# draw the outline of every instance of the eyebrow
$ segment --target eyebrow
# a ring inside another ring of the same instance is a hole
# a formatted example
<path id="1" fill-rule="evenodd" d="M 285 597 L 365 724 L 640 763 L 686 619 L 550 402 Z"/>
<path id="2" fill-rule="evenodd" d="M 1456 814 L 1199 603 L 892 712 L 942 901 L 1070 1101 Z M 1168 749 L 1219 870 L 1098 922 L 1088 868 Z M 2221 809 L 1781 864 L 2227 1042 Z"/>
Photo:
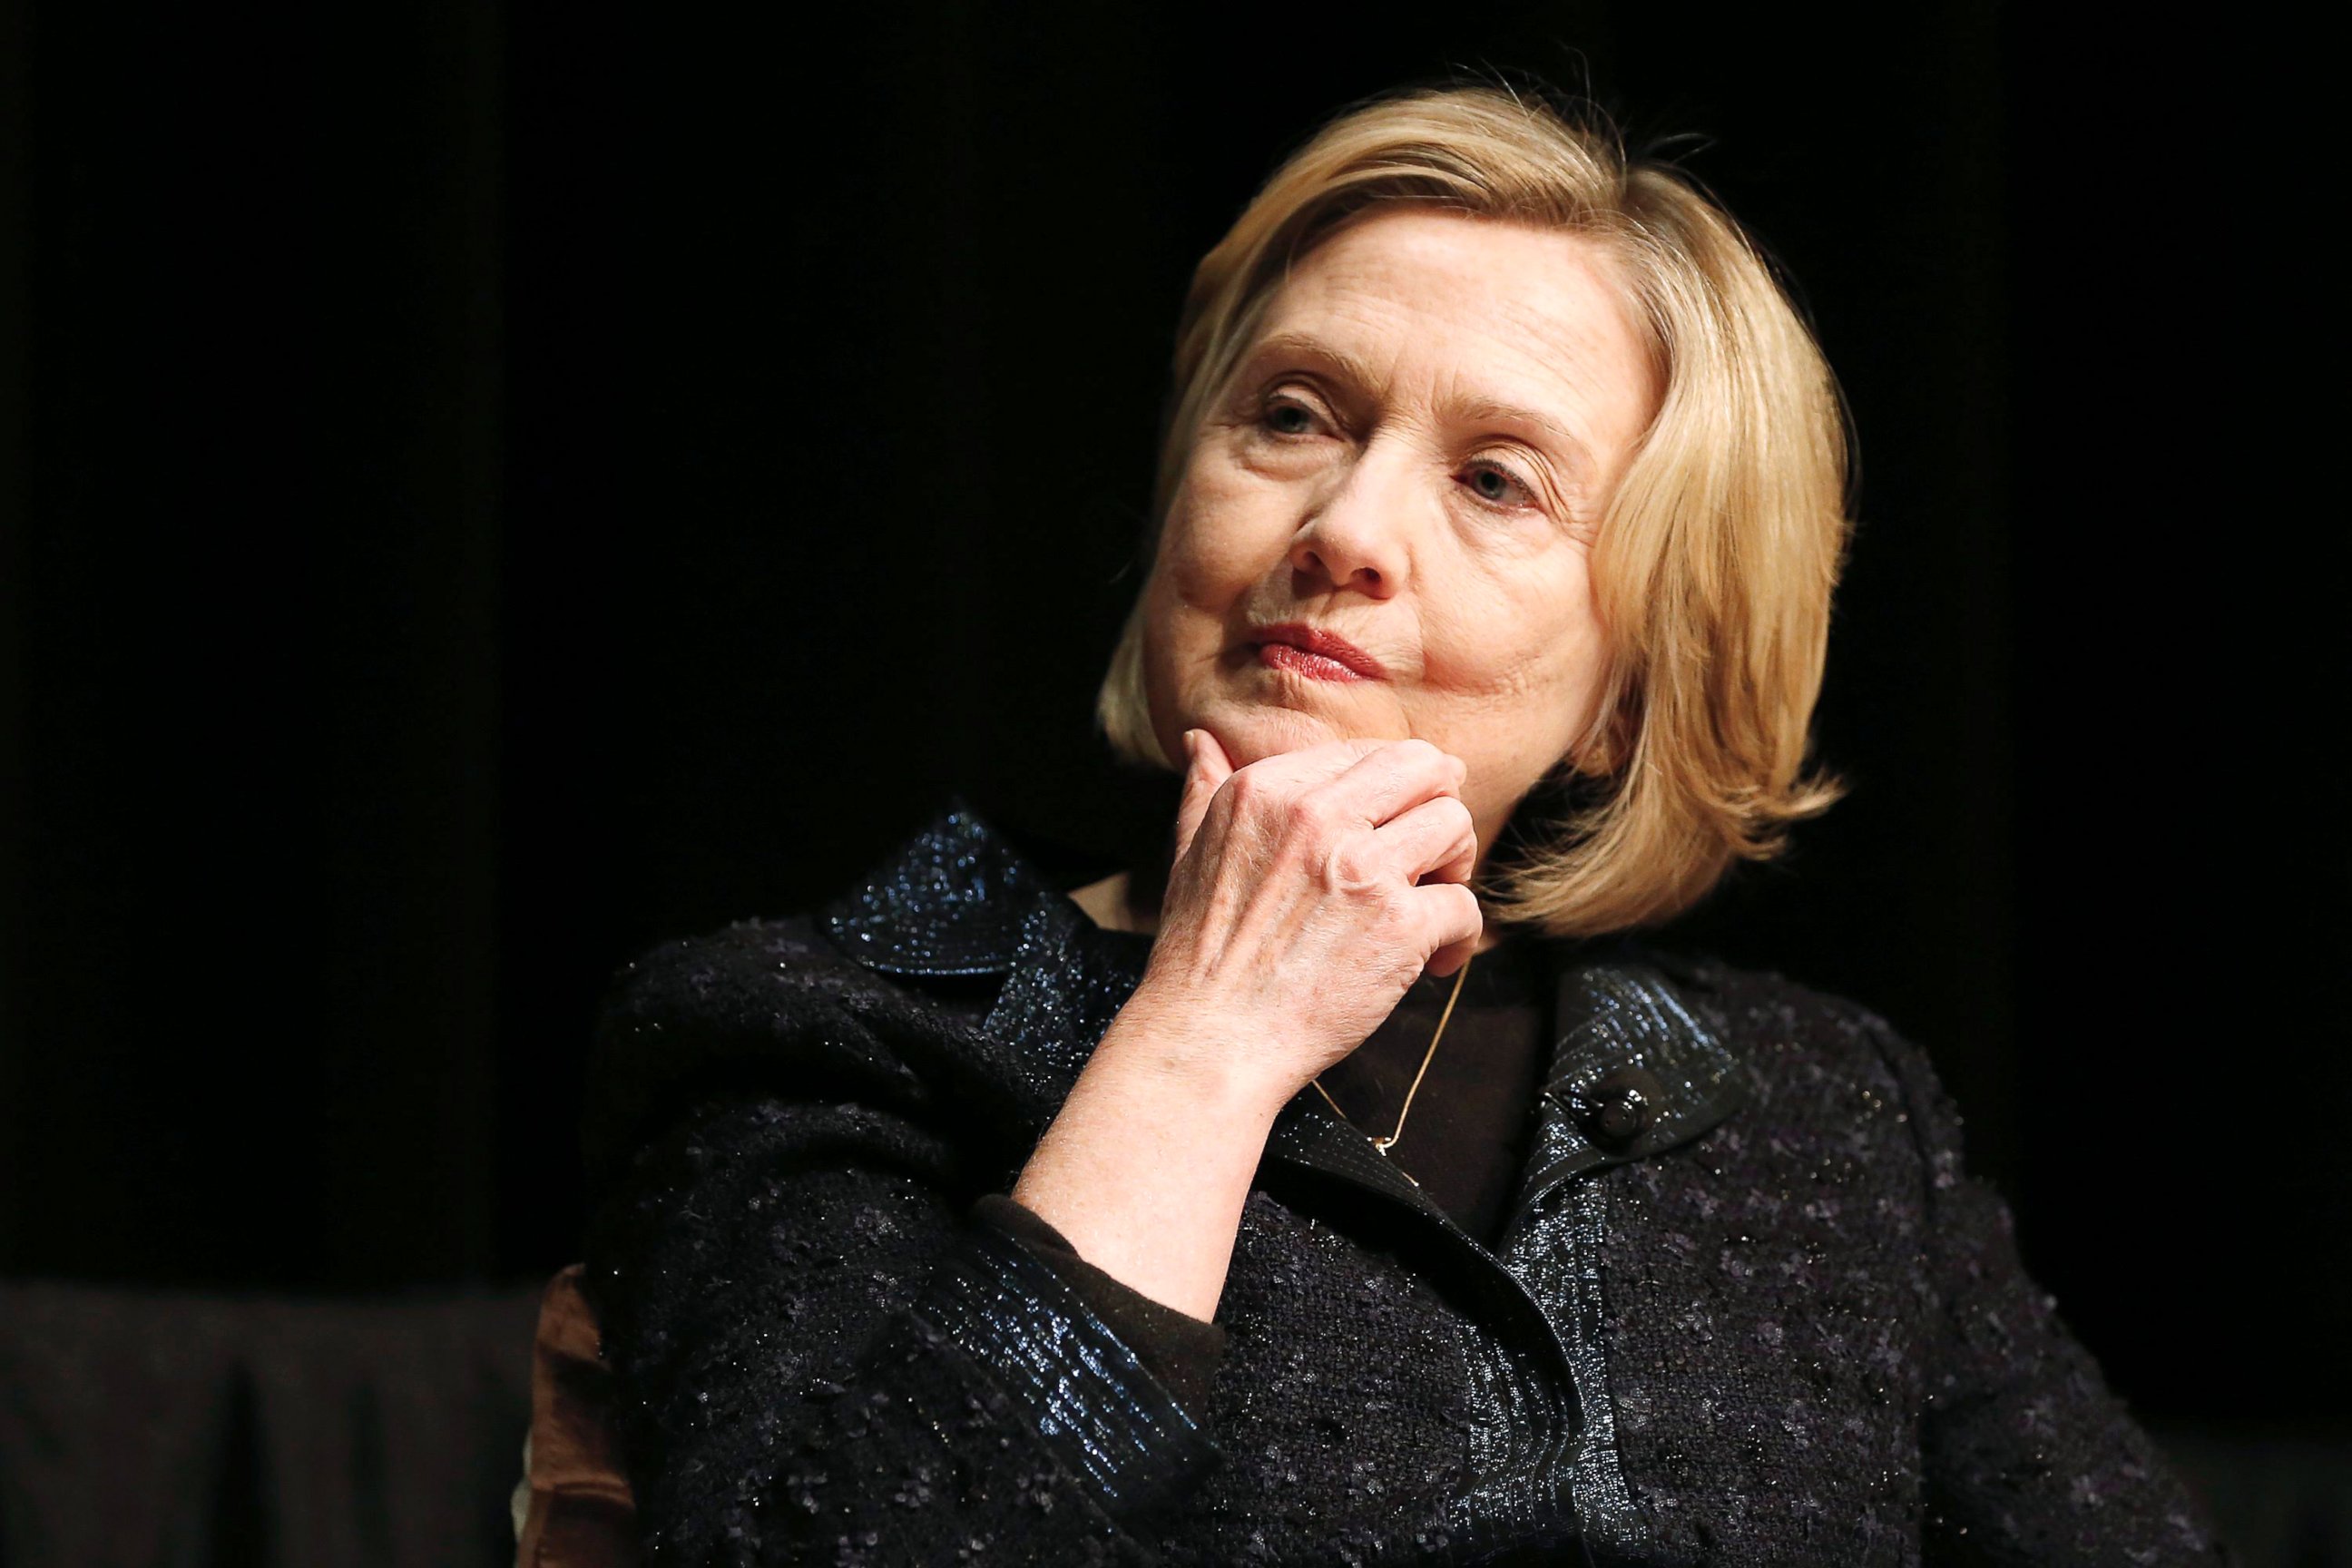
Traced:
<path id="1" fill-rule="evenodd" d="M 1557 420 L 1536 411 L 1480 395 L 1451 401 L 1447 411 L 1465 421 L 1491 426 L 1515 426 L 1534 431 L 1560 449 L 1563 456 L 1589 477 L 1595 469 L 1591 450 L 1584 440 Z M 1268 358 L 1293 356 L 1322 361 L 1340 375 L 1361 387 L 1370 387 L 1375 380 L 1366 364 L 1349 353 L 1311 335 L 1292 331 L 1269 335 L 1252 349 L 1244 363 L 1254 370 Z"/>

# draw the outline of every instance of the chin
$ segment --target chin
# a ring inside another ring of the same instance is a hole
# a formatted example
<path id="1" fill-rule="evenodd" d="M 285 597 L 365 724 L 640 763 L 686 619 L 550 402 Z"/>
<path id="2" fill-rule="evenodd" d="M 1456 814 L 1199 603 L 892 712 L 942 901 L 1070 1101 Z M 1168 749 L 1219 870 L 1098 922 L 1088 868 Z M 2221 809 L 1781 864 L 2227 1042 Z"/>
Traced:
<path id="1" fill-rule="evenodd" d="M 1227 701 L 1214 704 L 1196 724 L 1214 733 L 1236 769 L 1264 758 L 1333 741 L 1362 737 L 1322 717 L 1276 704 Z"/>

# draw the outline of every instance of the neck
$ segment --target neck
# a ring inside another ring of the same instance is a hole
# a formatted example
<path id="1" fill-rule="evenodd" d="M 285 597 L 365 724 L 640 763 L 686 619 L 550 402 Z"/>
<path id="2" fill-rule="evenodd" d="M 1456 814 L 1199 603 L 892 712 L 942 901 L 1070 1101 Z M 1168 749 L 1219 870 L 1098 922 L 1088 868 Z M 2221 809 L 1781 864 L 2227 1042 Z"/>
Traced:
<path id="1" fill-rule="evenodd" d="M 1171 857 L 1164 853 L 1070 892 L 1069 896 L 1098 927 L 1110 930 L 1156 935 Z"/>

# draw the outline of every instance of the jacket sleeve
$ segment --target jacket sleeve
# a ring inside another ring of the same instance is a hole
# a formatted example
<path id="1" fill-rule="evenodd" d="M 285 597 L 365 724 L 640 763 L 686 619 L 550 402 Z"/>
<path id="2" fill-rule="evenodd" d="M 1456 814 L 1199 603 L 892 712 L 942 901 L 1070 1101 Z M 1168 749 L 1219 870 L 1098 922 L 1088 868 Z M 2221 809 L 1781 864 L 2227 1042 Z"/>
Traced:
<path id="1" fill-rule="evenodd" d="M 784 942 L 785 957 L 749 965 L 688 949 L 643 959 L 605 1011 L 590 1094 L 592 1210 L 585 1271 L 620 1399 L 622 1436 L 649 1563 L 1151 1563 L 1155 1527 L 1220 1458 L 1206 1431 L 1068 1281 L 982 1204 L 1004 1175 L 960 1134 L 985 1120 L 987 1105 L 927 1077 L 910 1058 L 916 1036 L 947 1026 L 905 996 L 876 1005 L 871 982 Z"/>
<path id="2" fill-rule="evenodd" d="M 1922 1440 L 1926 1468 L 1927 1552 L 1929 1564 L 2208 1564 L 2232 1561 L 2188 1493 L 2022 1264 L 2010 1211 L 1992 1188 L 1963 1168 L 1959 1117 L 1920 1049 L 1874 1017 L 1870 1022 L 1898 1082 L 1925 1165 L 1927 1264 L 1939 1310 L 1929 1331 L 1932 1347 Z"/>
<path id="3" fill-rule="evenodd" d="M 1175 1395 L 1187 1413 L 1201 1420 L 1226 1346 L 1223 1326 L 1195 1318 L 1148 1298 L 1083 1258 L 1055 1226 L 1003 1194 L 989 1194 L 973 1206 L 972 1216 L 1010 1232 L 1032 1253 L 1053 1268 L 1098 1319 L 1130 1347 L 1145 1367 Z"/>

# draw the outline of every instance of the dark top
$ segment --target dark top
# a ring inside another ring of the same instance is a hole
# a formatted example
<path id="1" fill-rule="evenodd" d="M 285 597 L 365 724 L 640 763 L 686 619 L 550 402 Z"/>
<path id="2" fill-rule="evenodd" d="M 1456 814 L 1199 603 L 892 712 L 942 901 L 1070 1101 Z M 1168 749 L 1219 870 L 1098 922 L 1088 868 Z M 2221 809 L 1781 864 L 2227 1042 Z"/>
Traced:
<path id="1" fill-rule="evenodd" d="M 1425 1057 L 1430 1063 L 1399 1140 L 1387 1155 L 1466 1230 L 1491 1247 L 1497 1241 L 1533 1136 L 1532 1111 L 1548 1060 L 1549 978 L 1530 938 L 1512 936 L 1473 961 L 1434 1056 L 1428 1052 L 1456 978 L 1423 975 L 1360 1049 L 1320 1075 L 1320 1083 L 1348 1121 L 1371 1138 L 1391 1133 Z"/>
<path id="2" fill-rule="evenodd" d="M 1202 1387 L 1176 1388 L 1063 1272 L 990 1215 L 1141 973 L 1137 944 L 1103 931 L 969 810 L 951 811 L 815 917 L 751 922 L 652 951 L 623 973 L 600 1021 L 584 1127 L 592 1218 L 582 1281 L 597 1312 L 649 1562 L 1037 1563 L 2185 1563 L 2224 1560 L 2195 1508 L 2018 1260 L 2005 1207 L 1963 1167 L 1957 1119 L 1920 1051 L 1868 1010 L 1776 977 L 1629 943 L 1559 957 L 1532 1135 L 1496 1246 L 1484 1245 L 1307 1091 L 1283 1109 L 1243 1212 Z"/>

